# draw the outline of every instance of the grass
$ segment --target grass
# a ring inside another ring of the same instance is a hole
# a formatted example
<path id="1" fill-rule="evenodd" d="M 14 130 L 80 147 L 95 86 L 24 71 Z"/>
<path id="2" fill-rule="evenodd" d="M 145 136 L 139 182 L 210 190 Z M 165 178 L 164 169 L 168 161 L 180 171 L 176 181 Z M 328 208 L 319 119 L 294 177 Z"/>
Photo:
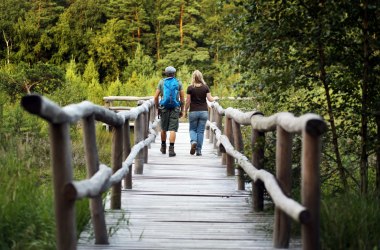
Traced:
<path id="1" fill-rule="evenodd" d="M 321 237 L 322 249 L 328 249 L 367 250 L 376 250 L 380 249 L 380 208 L 378 199 L 371 197 L 366 197 L 353 194 L 345 194 L 338 196 L 324 198 L 321 205 Z"/>
<path id="2" fill-rule="evenodd" d="M 13 141 L 6 144 L 2 143 L 0 147 L 0 188 L 2 191 L 0 195 L 0 249 L 55 249 L 55 243 L 51 239 L 55 238 L 54 215 L 52 208 L 53 205 L 51 189 L 46 187 L 46 182 L 41 180 L 40 171 L 25 167 L 27 161 L 28 149 Z"/>
<path id="3" fill-rule="evenodd" d="M 0 134 L 5 140 L 0 140 L 0 169 L 1 173 L 0 178 L 0 206 L 0 250 L 15 249 L 56 249 L 55 223 L 53 198 L 52 175 L 50 164 L 50 154 L 49 141 L 46 135 L 41 137 L 22 134 L 19 136 Z M 84 179 L 86 175 L 84 154 L 79 153 L 83 151 L 83 140 L 79 131 L 72 130 L 74 179 L 79 180 Z M 90 218 L 89 203 L 89 199 L 84 199 L 76 202 L 76 214 L 77 230 L 78 236 L 88 223 Z M 102 150 L 101 157 L 110 159 L 110 151 Z M 109 140 L 105 134 L 101 140 Z"/>

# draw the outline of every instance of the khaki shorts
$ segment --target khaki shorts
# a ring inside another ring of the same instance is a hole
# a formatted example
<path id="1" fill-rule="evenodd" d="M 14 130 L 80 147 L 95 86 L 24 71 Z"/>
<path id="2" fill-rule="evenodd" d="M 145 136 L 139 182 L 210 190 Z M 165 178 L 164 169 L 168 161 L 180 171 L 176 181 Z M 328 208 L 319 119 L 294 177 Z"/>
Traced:
<path id="1" fill-rule="evenodd" d="M 180 107 L 176 107 L 178 108 L 170 109 L 164 109 L 166 108 L 161 109 L 161 129 L 165 131 L 173 131 L 177 132 L 179 125 L 179 121 Z"/>

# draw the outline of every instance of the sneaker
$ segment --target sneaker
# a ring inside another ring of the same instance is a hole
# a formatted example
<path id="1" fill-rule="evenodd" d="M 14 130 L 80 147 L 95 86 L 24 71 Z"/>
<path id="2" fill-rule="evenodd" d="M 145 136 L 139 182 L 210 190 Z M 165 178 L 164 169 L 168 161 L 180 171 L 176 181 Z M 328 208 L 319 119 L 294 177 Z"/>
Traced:
<path id="1" fill-rule="evenodd" d="M 162 154 L 166 154 L 166 145 L 165 144 L 161 144 L 161 146 L 160 150 Z"/>
<path id="2" fill-rule="evenodd" d="M 198 143 L 194 142 L 191 144 L 190 154 L 193 155 L 195 154 L 197 144 Z"/>
<path id="3" fill-rule="evenodd" d="M 177 155 L 176 154 L 174 151 L 174 146 L 169 146 L 169 157 L 173 157 Z"/>
<path id="4" fill-rule="evenodd" d="M 197 150 L 196 155 L 197 156 L 202 156 L 201 150 Z"/>

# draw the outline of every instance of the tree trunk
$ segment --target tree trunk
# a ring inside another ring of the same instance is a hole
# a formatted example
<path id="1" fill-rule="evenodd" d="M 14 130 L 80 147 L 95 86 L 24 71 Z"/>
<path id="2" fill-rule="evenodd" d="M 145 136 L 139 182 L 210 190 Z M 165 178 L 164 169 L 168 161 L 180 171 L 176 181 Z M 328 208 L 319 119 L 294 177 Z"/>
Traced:
<path id="1" fill-rule="evenodd" d="M 3 29 L 3 34 L 4 40 L 6 44 L 7 48 L 7 53 L 6 60 L 7 64 L 10 64 L 10 49 L 11 51 L 10 39 L 7 39 L 6 35 Z"/>
<path id="2" fill-rule="evenodd" d="M 157 26 L 156 39 L 157 53 L 156 51 L 157 60 L 161 59 L 160 58 L 160 21 L 157 21 Z"/>
<path id="3" fill-rule="evenodd" d="M 362 194 L 368 194 L 368 156 L 367 152 L 368 136 L 367 132 L 368 128 L 368 121 L 367 117 L 368 113 L 368 83 L 369 61 L 369 55 L 368 50 L 369 44 L 368 39 L 368 2 L 364 0 L 363 7 L 364 10 L 363 15 L 362 31 L 363 33 L 363 68 L 362 91 L 362 96 L 361 100 L 362 104 L 361 113 L 361 129 L 360 133 L 361 137 L 361 145 L 360 168 L 360 189 Z"/>
<path id="4" fill-rule="evenodd" d="M 180 28 L 180 43 L 182 49 L 183 46 L 183 42 L 184 38 L 183 31 L 183 24 L 184 8 L 184 2 L 181 3 L 180 14 L 180 24 L 179 22 Z"/>
<path id="5" fill-rule="evenodd" d="M 380 111 L 377 111 L 376 114 L 377 133 L 377 137 L 376 152 L 376 193 L 378 198 L 380 198 Z"/>
<path id="6" fill-rule="evenodd" d="M 336 159 L 338 169 L 340 177 L 344 190 L 348 190 L 348 186 L 346 172 L 343 165 L 340 154 L 338 140 L 338 136 L 335 124 L 335 119 L 333 111 L 331 98 L 330 94 L 330 90 L 329 86 L 327 82 L 326 71 L 325 69 L 326 65 L 324 46 L 322 40 L 321 41 L 322 29 L 323 29 L 322 24 L 320 20 L 320 16 L 318 23 L 319 27 L 318 50 L 319 58 L 320 76 L 320 80 L 322 83 L 325 91 L 327 106 L 328 106 L 329 122 L 331 127 L 332 137 L 332 142 Z M 320 5 L 323 6 L 325 0 L 320 0 Z"/>
<path id="7" fill-rule="evenodd" d="M 141 32 L 139 21 L 139 17 L 137 9 L 135 12 L 135 19 L 137 26 L 137 35 L 138 41 L 140 44 Z"/>

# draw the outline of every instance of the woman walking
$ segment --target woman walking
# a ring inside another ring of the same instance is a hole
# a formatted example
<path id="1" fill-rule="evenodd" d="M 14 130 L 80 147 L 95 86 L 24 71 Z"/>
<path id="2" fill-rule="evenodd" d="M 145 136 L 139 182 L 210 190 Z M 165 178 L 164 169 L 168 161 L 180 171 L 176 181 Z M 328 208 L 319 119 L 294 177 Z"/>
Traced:
<path id="1" fill-rule="evenodd" d="M 187 95 L 185 107 L 185 117 L 187 117 L 187 112 L 189 108 L 189 125 L 190 141 L 191 145 L 190 154 L 193 155 L 196 153 L 197 157 L 202 155 L 202 147 L 203 143 L 205 126 L 208 118 L 208 108 L 206 98 L 210 103 L 218 99 L 217 97 L 212 97 L 211 93 L 209 88 L 205 82 L 202 74 L 199 70 L 195 70 L 192 75 L 191 85 L 187 89 Z"/>

